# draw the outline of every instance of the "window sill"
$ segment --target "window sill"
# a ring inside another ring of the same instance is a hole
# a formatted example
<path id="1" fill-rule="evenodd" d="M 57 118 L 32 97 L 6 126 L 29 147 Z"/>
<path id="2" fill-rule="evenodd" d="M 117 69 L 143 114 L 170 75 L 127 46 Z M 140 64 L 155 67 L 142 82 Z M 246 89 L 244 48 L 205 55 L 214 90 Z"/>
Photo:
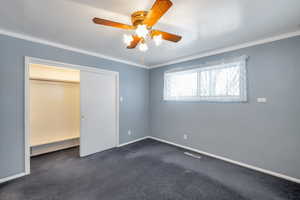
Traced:
<path id="1" fill-rule="evenodd" d="M 196 98 L 163 98 L 163 101 L 168 102 L 187 102 L 210 103 L 246 103 L 249 102 L 245 99 L 235 98 L 222 99 L 208 98 L 200 98 L 202 99 Z"/>

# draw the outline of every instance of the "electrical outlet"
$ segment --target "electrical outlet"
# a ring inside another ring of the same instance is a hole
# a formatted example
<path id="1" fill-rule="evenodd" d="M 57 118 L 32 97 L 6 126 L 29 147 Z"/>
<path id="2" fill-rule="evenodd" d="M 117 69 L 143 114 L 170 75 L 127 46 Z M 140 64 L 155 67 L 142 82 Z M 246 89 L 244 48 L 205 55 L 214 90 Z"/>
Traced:
<path id="1" fill-rule="evenodd" d="M 128 130 L 128 135 L 130 136 L 132 134 L 131 130 Z"/>
<path id="2" fill-rule="evenodd" d="M 188 136 L 189 135 L 185 134 L 183 136 L 184 140 L 187 140 Z"/>

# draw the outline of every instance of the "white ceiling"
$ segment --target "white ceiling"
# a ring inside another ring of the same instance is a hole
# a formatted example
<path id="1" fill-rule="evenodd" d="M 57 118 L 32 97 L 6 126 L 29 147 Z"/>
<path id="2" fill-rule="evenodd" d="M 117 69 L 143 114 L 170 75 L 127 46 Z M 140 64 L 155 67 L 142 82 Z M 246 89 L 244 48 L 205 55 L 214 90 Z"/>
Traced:
<path id="1" fill-rule="evenodd" d="M 0 12 L 0 29 L 30 36 L 107 56 L 148 66 L 156 65 L 227 47 L 299 30 L 300 18 L 300 0 L 294 0 L 180 0 L 172 0 L 173 6 L 161 19 L 155 28 L 182 35 L 183 39 L 178 43 L 164 42 L 159 48 L 151 43 L 148 51 L 143 53 L 137 49 L 133 50 L 126 49 L 121 36 L 128 31 L 96 25 L 90 20 L 94 17 L 99 17 L 130 24 L 130 14 L 137 10 L 149 10 L 155 0 L 21 0 L 8 0 L 1 3 Z"/>

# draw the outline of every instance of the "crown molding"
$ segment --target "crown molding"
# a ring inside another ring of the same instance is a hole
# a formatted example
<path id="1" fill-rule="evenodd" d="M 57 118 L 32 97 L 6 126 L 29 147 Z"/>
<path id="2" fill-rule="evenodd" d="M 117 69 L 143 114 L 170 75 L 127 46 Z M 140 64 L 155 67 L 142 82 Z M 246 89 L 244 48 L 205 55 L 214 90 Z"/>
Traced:
<path id="1" fill-rule="evenodd" d="M 133 62 L 126 60 L 113 57 L 94 52 L 78 48 L 66 45 L 59 43 L 54 42 L 31 36 L 19 33 L 9 31 L 2 29 L 0 29 L 0 34 L 20 39 L 29 41 L 46 45 L 58 48 L 75 52 L 83 54 L 100 58 L 129 65 L 133 66 L 138 67 L 149 69 L 149 67 L 148 66 Z"/>
<path id="2" fill-rule="evenodd" d="M 150 69 L 162 67 L 169 65 L 176 64 L 193 60 L 201 58 L 220 54 L 237 50 L 249 47 L 258 45 L 289 38 L 294 37 L 300 35 L 300 30 L 279 35 L 258 40 L 248 42 L 237 45 L 232 46 L 202 53 L 193 56 L 189 56 L 175 60 L 154 65 L 149 65 L 151 66 L 144 65 L 126 60 L 113 57 L 94 52 L 62 44 L 34 37 L 27 35 L 0 29 L 0 34 L 5 35 L 16 38 L 25 40 L 42 44 L 63 49 L 87 55 L 109 60 L 116 62 L 127 64 L 132 66 L 139 67 L 147 69 Z"/>
<path id="3" fill-rule="evenodd" d="M 249 47 L 267 43 L 293 37 L 298 36 L 300 35 L 300 30 L 292 32 L 291 32 L 275 36 L 262 39 L 244 43 L 241 44 L 228 47 L 202 53 L 192 56 L 190 56 L 175 60 L 167 62 L 149 66 L 150 69 L 161 67 L 163 67 L 167 65 L 170 65 L 184 62 L 192 60 L 210 56 L 216 55 L 224 53 L 241 49 Z"/>

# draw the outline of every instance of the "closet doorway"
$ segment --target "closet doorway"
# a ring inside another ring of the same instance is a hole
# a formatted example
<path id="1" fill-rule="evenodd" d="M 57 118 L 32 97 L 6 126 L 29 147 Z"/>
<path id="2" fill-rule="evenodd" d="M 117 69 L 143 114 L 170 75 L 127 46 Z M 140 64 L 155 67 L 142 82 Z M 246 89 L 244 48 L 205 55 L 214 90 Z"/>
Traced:
<path id="1" fill-rule="evenodd" d="M 79 146 L 79 156 L 83 157 L 115 147 L 119 145 L 119 76 L 118 72 L 103 70 L 97 68 L 68 64 L 35 58 L 25 57 L 25 173 L 30 174 L 30 157 L 77 146 Z"/>
<path id="2" fill-rule="evenodd" d="M 54 67 L 38 64 L 30 64 L 29 71 L 29 76 L 30 78 L 29 85 L 30 96 L 29 94 L 30 132 L 30 155 L 35 156 L 80 145 L 80 71 L 71 69 Z"/>

